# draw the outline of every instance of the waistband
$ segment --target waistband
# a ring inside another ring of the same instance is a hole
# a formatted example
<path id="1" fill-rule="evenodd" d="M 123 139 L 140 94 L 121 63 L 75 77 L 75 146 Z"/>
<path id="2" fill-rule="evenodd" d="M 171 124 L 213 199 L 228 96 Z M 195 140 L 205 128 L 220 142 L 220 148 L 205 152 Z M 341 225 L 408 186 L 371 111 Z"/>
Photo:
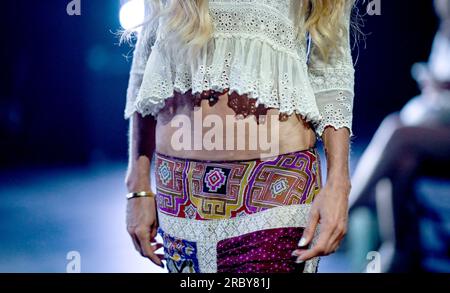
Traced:
<path id="1" fill-rule="evenodd" d="M 165 158 L 170 160 L 185 161 L 205 163 L 234 163 L 247 162 L 269 160 L 277 158 L 284 156 L 299 154 L 304 153 L 310 153 L 314 155 L 316 157 L 318 157 L 318 152 L 317 147 L 316 145 L 312 147 L 307 149 L 291 152 L 281 154 L 270 157 L 267 157 L 263 159 L 259 158 L 248 159 L 234 160 L 208 160 L 196 159 L 184 158 L 166 155 L 158 152 L 154 153 L 159 157 Z"/>

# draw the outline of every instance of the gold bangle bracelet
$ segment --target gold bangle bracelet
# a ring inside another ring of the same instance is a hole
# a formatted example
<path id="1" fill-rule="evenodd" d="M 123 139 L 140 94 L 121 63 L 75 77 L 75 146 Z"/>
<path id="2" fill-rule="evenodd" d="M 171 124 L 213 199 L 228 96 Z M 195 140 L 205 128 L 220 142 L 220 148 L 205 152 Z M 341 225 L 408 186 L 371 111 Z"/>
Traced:
<path id="1" fill-rule="evenodd" d="M 140 192 L 132 192 L 127 194 L 126 196 L 128 200 L 134 198 L 140 198 L 145 197 L 154 198 L 155 194 L 151 191 L 142 191 Z"/>

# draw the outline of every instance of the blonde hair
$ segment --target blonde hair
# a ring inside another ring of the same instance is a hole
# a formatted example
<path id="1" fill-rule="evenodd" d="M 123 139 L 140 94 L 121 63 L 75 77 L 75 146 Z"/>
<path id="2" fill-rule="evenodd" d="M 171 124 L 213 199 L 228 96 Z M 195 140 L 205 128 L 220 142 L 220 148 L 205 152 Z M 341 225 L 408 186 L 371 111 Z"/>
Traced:
<path id="1" fill-rule="evenodd" d="M 211 38 L 213 30 L 213 26 L 209 12 L 208 0 L 166 0 L 163 5 L 160 0 L 146 0 L 150 6 L 151 13 L 148 18 L 147 24 L 155 28 L 160 22 L 162 32 L 165 39 L 165 50 L 173 55 L 194 60 L 194 58 L 204 46 Z M 295 5 L 297 35 L 300 40 L 304 38 L 307 32 L 310 36 L 313 43 L 324 60 L 328 60 L 331 52 L 338 48 L 339 44 L 348 33 L 350 13 L 355 0 L 296 0 Z"/>
<path id="2" fill-rule="evenodd" d="M 301 0 L 302 4 L 299 8 L 297 24 L 298 34 L 298 38 L 304 37 L 304 33 L 309 33 L 313 43 L 323 59 L 328 62 L 330 54 L 343 46 L 339 46 L 342 42 L 347 40 L 349 34 L 351 11 L 355 0 Z M 340 54 L 345 52 L 336 52 Z"/>

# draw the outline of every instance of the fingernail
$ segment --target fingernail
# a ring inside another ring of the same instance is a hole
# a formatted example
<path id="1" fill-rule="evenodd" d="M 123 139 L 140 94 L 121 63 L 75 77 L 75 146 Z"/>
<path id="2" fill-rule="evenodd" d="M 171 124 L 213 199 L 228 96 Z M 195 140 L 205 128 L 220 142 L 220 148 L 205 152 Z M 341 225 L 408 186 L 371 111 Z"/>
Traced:
<path id="1" fill-rule="evenodd" d="M 294 251 L 290 254 L 293 256 L 299 256 L 297 252 L 295 251 Z"/>
<path id="2" fill-rule="evenodd" d="M 298 264 L 305 262 L 303 261 L 305 260 L 297 259 L 296 262 Z"/>
<path id="3" fill-rule="evenodd" d="M 306 238 L 302 237 L 299 242 L 298 245 L 298 246 L 302 247 L 306 245 Z"/>

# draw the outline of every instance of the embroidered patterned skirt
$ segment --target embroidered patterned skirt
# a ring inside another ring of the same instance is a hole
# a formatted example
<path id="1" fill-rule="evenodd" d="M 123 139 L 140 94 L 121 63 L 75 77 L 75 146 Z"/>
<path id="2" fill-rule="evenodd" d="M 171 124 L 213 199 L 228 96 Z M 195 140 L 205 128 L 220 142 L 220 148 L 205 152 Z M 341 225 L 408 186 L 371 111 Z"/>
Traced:
<path id="1" fill-rule="evenodd" d="M 311 202 L 322 186 L 320 162 L 316 148 L 307 150 L 279 155 L 269 159 L 236 161 L 207 161 L 183 159 L 156 154 L 156 178 L 159 231 L 164 241 L 164 252 L 169 272 L 223 272 L 236 273 L 313 272 L 317 271 L 318 257 L 301 264 L 295 264 L 295 258 L 291 254 L 296 248 L 307 222 Z"/>

